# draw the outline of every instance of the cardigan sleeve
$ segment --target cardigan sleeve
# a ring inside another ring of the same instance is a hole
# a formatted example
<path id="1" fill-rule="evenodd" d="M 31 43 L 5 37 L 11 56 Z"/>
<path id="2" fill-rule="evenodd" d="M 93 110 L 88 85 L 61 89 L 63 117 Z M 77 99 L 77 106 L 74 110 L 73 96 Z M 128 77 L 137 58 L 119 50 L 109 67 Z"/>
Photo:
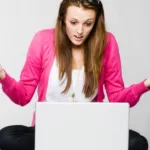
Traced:
<path id="1" fill-rule="evenodd" d="M 120 57 L 118 45 L 116 40 L 114 36 L 110 33 L 108 33 L 108 40 L 107 45 L 105 51 L 105 61 L 106 59 L 104 66 L 105 73 L 104 78 L 104 83 L 107 95 L 110 102 L 125 102 L 129 103 L 130 107 L 134 106 L 139 100 L 142 94 L 143 94 L 148 91 L 149 91 L 149 87 L 148 89 L 144 84 L 144 81 L 138 82 L 140 83 L 130 85 L 129 87 L 125 87 L 124 84 L 124 82 L 122 76 L 121 62 Z"/>
<path id="2" fill-rule="evenodd" d="M 41 70 L 42 72 L 41 61 L 41 54 L 42 48 L 41 37 L 41 33 L 39 32 L 35 34 L 30 44 L 26 58 L 26 59 L 25 63 L 21 72 L 19 81 L 17 81 L 13 78 L 5 71 L 6 73 L 6 75 L 4 79 L 0 81 L 0 82 L 2 85 L 2 89 L 7 96 L 15 103 L 19 105 L 23 106 L 29 103 L 32 98 L 38 84 L 40 78 Z"/>

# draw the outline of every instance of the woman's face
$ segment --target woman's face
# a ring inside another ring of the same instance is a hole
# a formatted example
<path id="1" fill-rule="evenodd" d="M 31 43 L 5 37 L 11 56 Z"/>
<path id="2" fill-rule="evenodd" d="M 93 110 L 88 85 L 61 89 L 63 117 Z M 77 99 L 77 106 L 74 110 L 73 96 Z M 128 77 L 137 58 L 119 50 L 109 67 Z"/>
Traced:
<path id="1" fill-rule="evenodd" d="M 70 40 L 74 46 L 81 46 L 84 42 L 88 36 L 94 25 L 96 17 L 96 14 L 94 10 L 90 9 L 85 9 L 82 7 L 73 6 L 69 6 L 67 10 L 65 21 L 66 27 L 66 32 Z"/>

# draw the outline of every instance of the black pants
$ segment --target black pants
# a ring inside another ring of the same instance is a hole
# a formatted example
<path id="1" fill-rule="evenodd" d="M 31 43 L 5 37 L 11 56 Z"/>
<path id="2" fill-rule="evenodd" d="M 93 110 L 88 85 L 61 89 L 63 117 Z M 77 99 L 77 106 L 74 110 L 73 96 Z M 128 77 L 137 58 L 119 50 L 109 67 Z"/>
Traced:
<path id="1" fill-rule="evenodd" d="M 35 128 L 33 127 L 29 127 L 20 125 L 16 125 L 14 126 L 9 126 L 4 128 L 0 130 L 0 150 L 34 150 L 35 131 Z M 129 150 L 148 150 L 148 143 L 146 138 L 138 133 L 132 130 L 129 130 Z"/>

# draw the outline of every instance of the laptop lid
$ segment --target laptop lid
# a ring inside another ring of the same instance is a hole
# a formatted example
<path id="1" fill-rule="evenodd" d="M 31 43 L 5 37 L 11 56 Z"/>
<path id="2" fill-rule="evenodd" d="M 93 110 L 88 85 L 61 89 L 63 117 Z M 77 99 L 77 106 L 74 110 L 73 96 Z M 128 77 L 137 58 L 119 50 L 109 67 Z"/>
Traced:
<path id="1" fill-rule="evenodd" d="M 129 105 L 126 103 L 65 103 L 61 102 L 55 103 L 43 102 L 39 103 L 39 101 L 36 105 L 36 115 L 35 138 L 35 150 L 128 150 L 128 131 L 129 109 Z"/>

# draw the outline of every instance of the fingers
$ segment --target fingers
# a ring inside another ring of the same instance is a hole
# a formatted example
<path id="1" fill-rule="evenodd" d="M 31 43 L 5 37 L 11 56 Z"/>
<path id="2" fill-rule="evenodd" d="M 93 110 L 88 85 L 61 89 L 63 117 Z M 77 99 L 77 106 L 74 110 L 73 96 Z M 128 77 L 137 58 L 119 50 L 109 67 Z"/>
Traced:
<path id="1" fill-rule="evenodd" d="M 3 70 L 2 66 L 1 65 L 0 63 L 0 72 L 4 71 Z"/>
<path id="2" fill-rule="evenodd" d="M 5 73 L 1 65 L 0 66 L 0 80 L 4 79 L 5 75 Z"/>

